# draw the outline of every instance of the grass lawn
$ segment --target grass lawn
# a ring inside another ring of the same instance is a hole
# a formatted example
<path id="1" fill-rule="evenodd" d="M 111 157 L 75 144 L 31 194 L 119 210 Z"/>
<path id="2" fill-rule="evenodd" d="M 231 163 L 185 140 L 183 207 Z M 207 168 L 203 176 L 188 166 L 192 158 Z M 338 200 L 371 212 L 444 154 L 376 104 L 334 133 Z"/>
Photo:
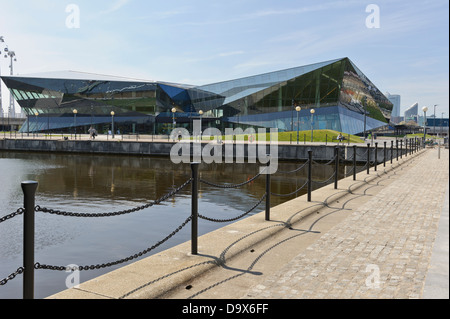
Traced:
<path id="1" fill-rule="evenodd" d="M 336 131 L 330 130 L 314 130 L 313 135 L 313 142 L 323 142 L 321 143 L 330 142 L 337 142 L 337 136 L 341 133 Z M 278 132 L 278 141 L 283 142 L 288 142 L 297 143 L 297 131 L 291 132 Z M 299 142 L 311 142 L 311 131 L 309 130 L 307 131 L 299 131 L 298 134 L 299 138 Z M 348 144 L 348 140 L 350 137 L 350 143 L 364 143 L 359 136 L 344 134 L 343 135 L 345 139 L 344 142 Z M 240 140 L 249 141 L 249 136 L 247 135 L 237 135 L 235 139 Z M 255 141 L 259 140 L 260 136 L 259 134 L 255 134 L 253 137 Z M 232 138 L 229 136 L 222 136 L 222 140 L 229 140 Z M 269 133 L 266 133 L 266 140 L 269 140 Z"/>

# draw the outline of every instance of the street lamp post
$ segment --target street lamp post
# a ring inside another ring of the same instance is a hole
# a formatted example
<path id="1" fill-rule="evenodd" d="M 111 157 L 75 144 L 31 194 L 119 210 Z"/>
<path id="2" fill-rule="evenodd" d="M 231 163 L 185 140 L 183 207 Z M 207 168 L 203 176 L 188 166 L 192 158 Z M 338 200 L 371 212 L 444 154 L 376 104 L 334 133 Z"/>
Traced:
<path id="1" fill-rule="evenodd" d="M 201 109 L 199 112 L 200 118 L 200 126 L 199 139 L 201 143 L 202 137 L 202 117 L 204 113 Z"/>
<path id="2" fill-rule="evenodd" d="M 77 137 L 76 123 L 76 119 L 78 111 L 75 109 L 73 110 L 74 118 L 74 127 L 75 141 Z"/>
<path id="3" fill-rule="evenodd" d="M 314 124 L 314 118 L 315 110 L 313 109 L 310 110 L 311 116 L 311 142 L 313 142 L 313 138 Z"/>
<path id="4" fill-rule="evenodd" d="M 6 47 L 4 50 L 5 53 L 4 58 L 10 58 L 10 67 L 9 65 L 10 70 L 10 74 L 11 76 L 14 75 L 13 67 L 13 63 L 17 61 L 15 52 L 8 49 L 10 48 Z M 10 92 L 10 105 L 8 111 L 10 119 L 11 118 L 15 118 L 15 104 L 13 95 Z M 3 38 L 1 37 L 0 36 L 1 41 L 0 42 L 4 42 Z"/>
<path id="5" fill-rule="evenodd" d="M 115 137 L 115 134 L 114 121 L 115 112 L 114 111 L 110 111 L 112 112 L 110 113 L 112 118 L 112 139 L 116 138 Z"/>
<path id="6" fill-rule="evenodd" d="M 428 111 L 428 107 L 424 106 L 426 107 L 422 107 L 424 108 L 422 109 L 424 113 L 424 138 L 423 140 L 425 144 L 426 138 L 426 129 L 427 121 L 426 112 Z"/>
<path id="7" fill-rule="evenodd" d="M 35 112 L 35 121 L 36 123 L 34 132 L 35 130 L 36 131 L 36 135 L 37 137 L 38 129 L 38 117 L 39 113 L 37 112 Z M 33 134 L 33 139 L 34 137 L 34 133 Z"/>
<path id="8" fill-rule="evenodd" d="M 173 122 L 172 121 L 173 127 L 172 131 L 173 130 L 174 132 L 176 125 L 175 114 L 177 110 L 176 109 L 175 107 L 171 109 L 172 114 L 172 118 Z"/>
<path id="9" fill-rule="evenodd" d="M 172 108 L 171 111 L 173 115 L 173 129 L 175 129 L 176 122 L 175 119 L 175 114 L 177 110 L 175 109 L 177 108 Z"/>
<path id="10" fill-rule="evenodd" d="M 296 110 L 297 114 L 297 144 L 299 144 L 299 114 L 301 110 L 301 107 L 299 106 L 297 106 L 295 110 Z"/>

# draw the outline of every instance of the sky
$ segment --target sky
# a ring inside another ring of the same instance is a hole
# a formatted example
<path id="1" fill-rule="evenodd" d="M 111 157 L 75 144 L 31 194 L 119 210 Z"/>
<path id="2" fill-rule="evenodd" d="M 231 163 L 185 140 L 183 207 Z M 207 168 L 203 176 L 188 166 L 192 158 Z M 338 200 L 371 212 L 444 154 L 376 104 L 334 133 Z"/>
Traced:
<path id="1" fill-rule="evenodd" d="M 449 0 L 412 1 L 398 0 L 341 1 L 331 0 L 302 1 L 298 0 L 190 0 L 157 0 L 0 0 L 0 34 L 6 41 L 0 44 L 2 53 L 5 46 L 16 53 L 17 60 L 14 64 L 14 74 L 18 75 L 67 70 L 196 85 L 208 84 L 228 80 L 346 57 L 350 58 L 358 67 L 382 92 L 401 95 L 401 114 L 414 103 L 429 107 L 428 115 L 433 115 L 436 104 L 436 117 L 449 117 Z M 9 74 L 10 60 L 0 56 L 0 70 L 2 75 Z M 3 108 L 7 109 L 9 94 L 2 82 Z"/>

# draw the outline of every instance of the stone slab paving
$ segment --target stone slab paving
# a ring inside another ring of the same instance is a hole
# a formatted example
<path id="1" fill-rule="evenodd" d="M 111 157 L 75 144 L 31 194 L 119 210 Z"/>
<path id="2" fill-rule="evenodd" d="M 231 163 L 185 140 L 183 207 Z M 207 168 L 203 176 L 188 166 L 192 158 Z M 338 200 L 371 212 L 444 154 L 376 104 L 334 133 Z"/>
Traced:
<path id="1" fill-rule="evenodd" d="M 438 160 L 438 149 L 431 149 L 426 152 L 406 174 L 402 174 L 370 200 L 354 211 L 351 216 L 335 226 L 282 268 L 248 291 L 243 297 L 247 299 L 325 299 L 329 298 L 358 299 L 399 299 L 448 298 L 448 204 L 444 205 L 449 183 L 449 150 L 442 150 Z M 447 286 L 437 292 L 436 282 L 447 281 Z M 445 248 L 433 251 L 436 241 Z M 440 271 L 428 272 L 435 269 L 435 259 L 439 263 Z M 441 216 L 447 216 L 441 220 L 441 236 L 437 237 Z M 425 281 L 428 292 L 424 297 Z"/>

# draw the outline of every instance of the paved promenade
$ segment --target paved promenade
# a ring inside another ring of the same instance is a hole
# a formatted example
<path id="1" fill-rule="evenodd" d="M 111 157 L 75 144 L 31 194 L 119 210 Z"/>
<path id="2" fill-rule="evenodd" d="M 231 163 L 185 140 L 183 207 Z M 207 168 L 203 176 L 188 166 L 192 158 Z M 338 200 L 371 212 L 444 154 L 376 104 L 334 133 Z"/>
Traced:
<path id="1" fill-rule="evenodd" d="M 371 198 L 368 202 L 354 210 L 348 218 L 338 224 L 267 279 L 249 290 L 243 298 L 388 298 L 449 298 L 448 186 L 449 176 L 449 165 L 448 150 L 442 151 L 440 159 L 435 148 L 427 152 L 393 177 L 394 181 Z"/>
<path id="2" fill-rule="evenodd" d="M 271 221 L 265 221 L 263 212 L 199 237 L 199 255 L 190 255 L 190 241 L 82 284 L 79 288 L 62 292 L 48 299 L 123 299 L 327 299 L 332 298 L 359 299 L 368 298 L 372 299 L 449 298 L 448 206 L 449 150 L 443 149 L 438 160 L 438 149 L 427 149 L 416 154 L 405 156 L 392 164 L 378 165 L 376 171 L 358 173 L 355 181 L 350 177 L 340 180 L 337 191 L 331 184 L 313 192 L 311 202 L 306 202 L 306 196 L 301 196 L 271 209 Z"/>

